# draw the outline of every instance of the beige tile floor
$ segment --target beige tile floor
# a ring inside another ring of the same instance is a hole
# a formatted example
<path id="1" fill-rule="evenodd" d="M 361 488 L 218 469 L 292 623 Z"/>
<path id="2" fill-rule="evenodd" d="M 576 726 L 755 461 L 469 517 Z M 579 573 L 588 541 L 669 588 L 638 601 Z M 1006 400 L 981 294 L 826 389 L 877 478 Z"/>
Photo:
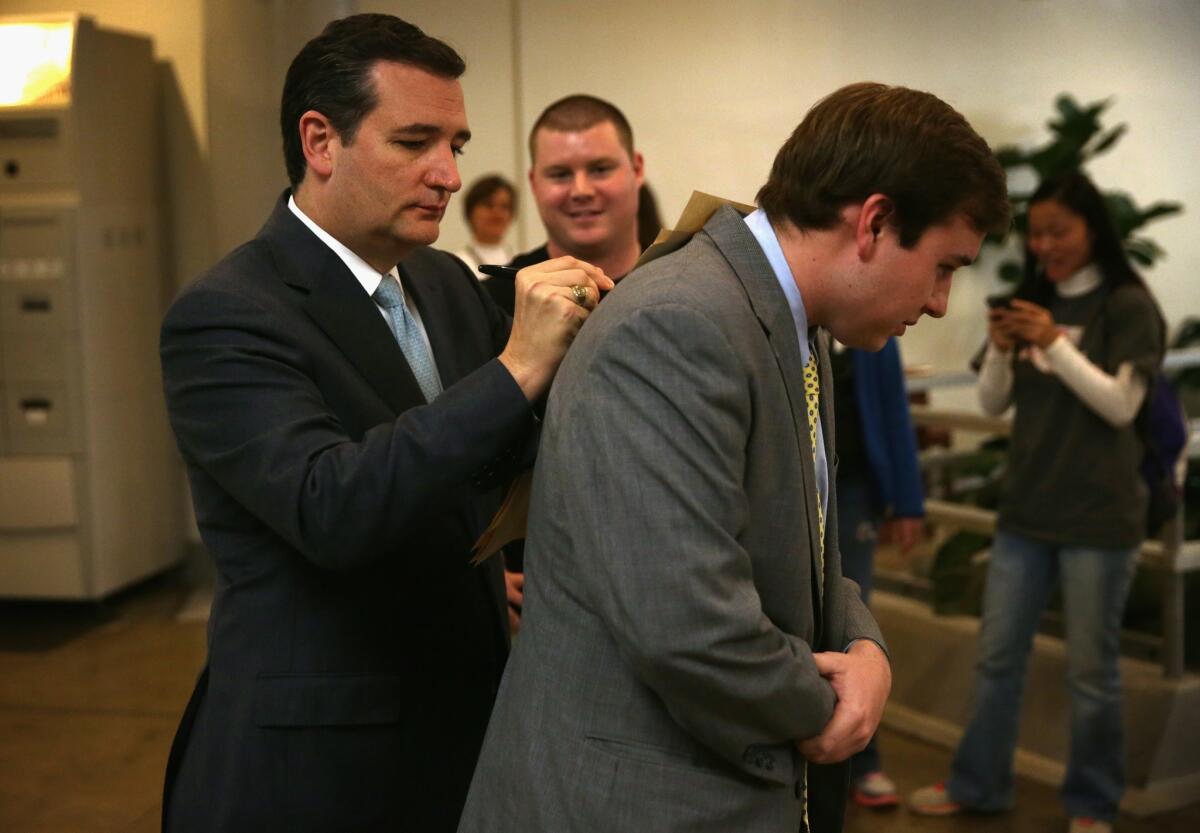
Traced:
<path id="1" fill-rule="evenodd" d="M 158 830 L 162 776 L 170 741 L 204 654 L 204 623 L 179 621 L 176 614 L 189 597 L 189 589 L 177 576 L 167 575 L 101 604 L 0 602 L 0 830 L 4 833 L 147 833 Z M 1066 825 L 1052 788 L 1022 780 L 1018 788 L 1018 810 L 1001 816 L 922 820 L 900 810 L 877 814 L 851 806 L 847 833 L 963 833 L 1062 833 Z M 941 778 L 948 761 L 947 751 L 886 731 L 881 746 L 889 770 L 904 791 Z M 1200 830 L 1200 805 L 1151 819 L 1120 818 L 1120 833 L 1195 833 Z"/>
<path id="2" fill-rule="evenodd" d="M 180 624 L 173 618 L 188 589 L 167 576 L 103 604 L 0 603 L 0 831 L 15 833 L 148 833 L 159 829 L 162 776 L 170 740 L 204 655 L 204 624 Z"/>

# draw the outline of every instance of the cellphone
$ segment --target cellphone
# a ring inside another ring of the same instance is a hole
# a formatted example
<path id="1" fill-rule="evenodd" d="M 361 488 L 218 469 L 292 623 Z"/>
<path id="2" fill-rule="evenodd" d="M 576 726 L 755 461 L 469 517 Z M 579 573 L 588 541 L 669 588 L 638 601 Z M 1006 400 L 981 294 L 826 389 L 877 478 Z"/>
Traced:
<path id="1" fill-rule="evenodd" d="M 1011 309 L 1011 303 L 1013 296 L 1009 294 L 998 294 L 987 296 L 986 301 L 987 306 L 992 309 Z"/>

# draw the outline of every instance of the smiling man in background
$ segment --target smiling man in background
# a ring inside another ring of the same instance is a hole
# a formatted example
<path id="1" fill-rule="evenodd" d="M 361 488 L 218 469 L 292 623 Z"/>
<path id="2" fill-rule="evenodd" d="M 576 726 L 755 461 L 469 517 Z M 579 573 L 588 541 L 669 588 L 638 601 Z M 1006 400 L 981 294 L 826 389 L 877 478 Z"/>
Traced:
<path id="1" fill-rule="evenodd" d="M 612 104 L 594 96 L 577 94 L 556 101 L 544 110 L 530 131 L 530 186 L 547 235 L 547 244 L 518 256 L 508 265 L 519 269 L 567 254 L 594 264 L 617 281 L 631 271 L 641 251 L 638 239 L 638 192 L 644 178 L 643 155 L 635 150 L 632 129 L 624 114 Z M 484 285 L 503 309 L 513 312 L 514 284 L 511 279 L 500 277 L 487 280 Z"/>

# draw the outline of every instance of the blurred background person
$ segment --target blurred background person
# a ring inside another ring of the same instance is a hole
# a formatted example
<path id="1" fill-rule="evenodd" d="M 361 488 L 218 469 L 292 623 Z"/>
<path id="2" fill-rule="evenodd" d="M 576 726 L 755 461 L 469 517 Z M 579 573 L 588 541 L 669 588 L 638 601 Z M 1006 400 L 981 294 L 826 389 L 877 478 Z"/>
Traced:
<path id="1" fill-rule="evenodd" d="M 471 235 L 471 242 L 453 254 L 463 260 L 478 279 L 486 281 L 487 277 L 477 272 L 478 267 L 485 264 L 504 265 L 512 259 L 514 252 L 503 240 L 515 216 L 516 208 L 516 193 L 513 184 L 500 175 L 492 174 L 476 180 L 469 189 L 464 200 L 464 213 Z"/>
<path id="2" fill-rule="evenodd" d="M 864 602 L 869 601 L 876 548 L 882 525 L 889 539 L 906 552 L 921 538 L 924 512 L 923 487 L 919 469 L 915 434 L 911 420 L 897 339 L 892 337 L 878 353 L 848 348 L 835 341 L 831 359 L 835 386 L 835 422 L 839 463 L 836 475 L 839 544 L 843 574 L 859 584 Z M 875 737 L 867 747 L 851 759 L 851 799 L 862 806 L 874 809 L 893 808 L 899 803 L 894 782 L 884 773 Z"/>
<path id="3" fill-rule="evenodd" d="M 638 206 L 637 213 L 638 241 L 640 250 L 645 251 L 654 241 L 662 228 L 663 224 L 655 196 L 648 183 L 643 182 L 638 192 Z"/>
<path id="4" fill-rule="evenodd" d="M 1146 522 L 1147 490 L 1139 472 L 1144 444 L 1133 422 L 1164 356 L 1165 328 L 1162 315 L 1148 288 L 1130 265 L 1098 189 L 1080 172 L 1042 182 L 1030 201 L 1025 277 L 1009 305 L 989 312 L 989 337 L 978 386 L 982 408 L 991 415 L 1015 407 L 1005 494 L 1000 505 L 984 600 L 972 718 L 957 749 L 948 781 L 915 791 L 909 802 L 915 812 L 931 815 L 1010 809 L 1013 801 L 1012 765 L 1026 665 L 1038 619 L 1055 584 L 1061 586 L 1066 630 L 1070 715 L 1070 750 L 1061 795 L 1073 833 L 1109 833 L 1126 784 L 1121 688 L 1118 668 L 1120 624 Z"/>

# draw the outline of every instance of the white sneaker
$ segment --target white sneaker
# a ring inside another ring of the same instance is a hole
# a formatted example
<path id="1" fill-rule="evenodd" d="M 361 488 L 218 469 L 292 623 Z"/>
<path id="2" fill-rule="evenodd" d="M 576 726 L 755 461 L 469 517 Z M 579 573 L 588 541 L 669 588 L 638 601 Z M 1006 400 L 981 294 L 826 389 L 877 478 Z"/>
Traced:
<path id="1" fill-rule="evenodd" d="M 898 806 L 899 800 L 894 782 L 881 771 L 875 771 L 867 774 L 855 780 L 852 785 L 851 792 L 851 799 L 858 805 L 872 809 L 883 809 Z"/>
<path id="2" fill-rule="evenodd" d="M 946 790 L 944 781 L 915 790 L 909 797 L 908 806 L 911 811 L 917 814 L 927 816 L 943 816 L 956 815 L 965 812 L 964 806 L 950 799 Z"/>

